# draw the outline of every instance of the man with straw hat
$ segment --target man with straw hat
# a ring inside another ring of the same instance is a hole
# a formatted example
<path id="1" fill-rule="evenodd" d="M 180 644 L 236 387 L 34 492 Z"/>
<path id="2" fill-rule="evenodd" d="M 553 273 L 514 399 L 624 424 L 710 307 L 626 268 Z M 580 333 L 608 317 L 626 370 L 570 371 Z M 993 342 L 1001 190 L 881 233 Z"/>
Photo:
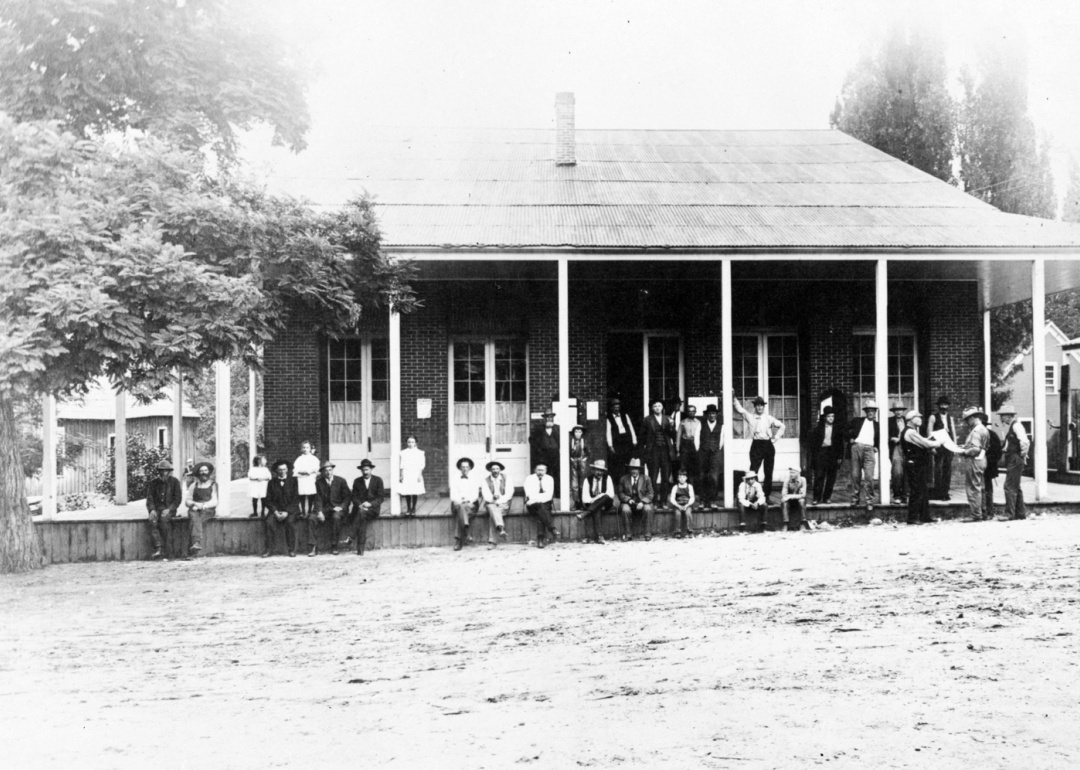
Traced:
<path id="1" fill-rule="evenodd" d="M 1008 429 L 1003 442 L 1006 473 L 1004 485 L 1005 501 L 1005 518 L 1010 519 L 1026 519 L 1026 510 L 1020 484 L 1022 475 L 1030 445 L 1030 441 L 1023 426 L 1016 418 L 1016 409 L 1010 404 L 1006 404 L 999 408 L 998 413 L 1003 423 Z"/>
<path id="2" fill-rule="evenodd" d="M 582 501 L 585 507 L 584 511 L 576 515 L 579 520 L 590 518 L 595 542 L 602 545 L 606 543 L 600 532 L 601 516 L 612 508 L 615 497 L 614 486 L 611 478 L 607 471 L 606 461 L 598 459 L 590 466 L 593 471 L 583 485 L 582 494 Z"/>
<path id="3" fill-rule="evenodd" d="M 984 474 L 986 467 L 986 454 L 990 444 L 989 432 L 984 423 L 989 419 L 979 406 L 969 406 L 962 412 L 962 418 L 969 427 L 968 435 L 960 453 L 966 458 L 964 473 L 970 515 L 967 520 L 974 522 L 988 520 L 989 516 L 985 509 L 984 488 Z"/>

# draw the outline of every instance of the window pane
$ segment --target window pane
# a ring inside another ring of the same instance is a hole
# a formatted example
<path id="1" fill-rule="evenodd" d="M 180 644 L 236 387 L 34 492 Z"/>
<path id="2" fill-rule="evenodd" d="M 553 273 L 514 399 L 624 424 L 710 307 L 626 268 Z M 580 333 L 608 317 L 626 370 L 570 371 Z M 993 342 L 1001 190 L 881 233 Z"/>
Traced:
<path id="1" fill-rule="evenodd" d="M 345 398 L 345 383 L 342 381 L 330 381 L 330 401 L 343 401 Z"/>
<path id="2" fill-rule="evenodd" d="M 346 381 L 346 399 L 349 401 L 355 401 L 357 402 L 362 400 L 362 392 L 361 383 L 358 381 Z"/>
<path id="3" fill-rule="evenodd" d="M 331 380 L 341 380 L 345 379 L 345 362 L 341 360 L 335 360 L 331 359 L 329 363 L 329 376 Z"/>
<path id="4" fill-rule="evenodd" d="M 371 387 L 372 399 L 375 401 L 389 401 L 389 391 L 388 382 L 384 381 L 373 381 Z"/>

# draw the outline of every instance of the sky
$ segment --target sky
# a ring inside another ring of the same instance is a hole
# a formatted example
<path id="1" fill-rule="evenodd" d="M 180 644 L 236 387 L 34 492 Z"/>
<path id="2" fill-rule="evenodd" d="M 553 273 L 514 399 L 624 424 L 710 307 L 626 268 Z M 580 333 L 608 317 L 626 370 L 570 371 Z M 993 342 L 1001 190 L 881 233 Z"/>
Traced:
<path id="1" fill-rule="evenodd" d="M 324 168 L 337 149 L 356 141 L 364 126 L 545 127 L 553 125 L 555 92 L 574 91 L 578 128 L 664 128 L 739 129 L 828 128 L 828 116 L 848 72 L 896 19 L 928 25 L 946 37 L 953 72 L 972 58 L 978 40 L 1013 35 L 1026 43 L 1029 56 L 1029 107 L 1038 128 L 1051 139 L 1058 181 L 1063 179 L 1069 152 L 1080 158 L 1080 3 L 1072 0 L 939 0 L 932 2 L 893 0 L 713 0 L 621 0 L 267 0 L 258 6 L 314 74 L 308 95 L 313 122 L 308 151 L 294 158 L 265 146 L 266 136 L 255 135 L 246 155 L 256 171 L 283 178 Z"/>

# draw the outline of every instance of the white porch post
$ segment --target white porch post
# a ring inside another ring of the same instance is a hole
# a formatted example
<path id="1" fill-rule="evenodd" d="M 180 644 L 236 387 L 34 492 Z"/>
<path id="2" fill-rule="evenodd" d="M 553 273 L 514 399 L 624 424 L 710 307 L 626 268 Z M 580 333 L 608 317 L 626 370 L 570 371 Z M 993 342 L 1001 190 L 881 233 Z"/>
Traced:
<path id="1" fill-rule="evenodd" d="M 888 361 L 888 259 L 878 259 L 876 266 L 876 338 L 874 368 L 874 387 L 879 406 L 878 416 L 880 429 L 878 452 L 878 466 L 880 501 L 881 505 L 888 505 L 891 501 L 891 468 L 890 447 L 888 437 L 888 423 L 882 416 L 889 414 Z"/>
<path id="2" fill-rule="evenodd" d="M 42 517 L 46 522 L 56 517 L 58 500 L 57 489 L 56 461 L 58 432 L 56 422 L 56 401 L 55 396 L 47 395 L 43 397 L 42 430 Z"/>
<path id="3" fill-rule="evenodd" d="M 984 396 L 984 402 L 983 407 L 988 417 L 988 426 L 993 414 L 992 399 L 991 343 L 990 322 L 990 310 L 988 309 L 983 311 L 984 380 L 983 384 Z"/>
<path id="4" fill-rule="evenodd" d="M 121 389 L 117 391 L 115 400 L 114 455 L 115 503 L 122 506 L 128 502 L 128 486 L 127 482 L 128 468 L 126 449 L 126 392 Z"/>
<path id="5" fill-rule="evenodd" d="M 249 367 L 248 388 L 248 466 L 250 467 L 258 451 L 257 442 L 257 373 L 253 367 Z"/>
<path id="6" fill-rule="evenodd" d="M 217 516 L 228 516 L 230 511 L 231 467 L 231 369 L 228 361 L 216 361 L 214 365 L 215 379 L 215 472 L 218 489 Z"/>
<path id="7" fill-rule="evenodd" d="M 172 423 L 172 463 L 174 467 L 173 475 L 182 481 L 186 459 L 191 459 L 184 456 L 183 396 L 183 383 L 181 374 L 178 369 L 175 374 L 175 381 L 173 393 L 173 399 L 174 403 Z"/>
<path id="8" fill-rule="evenodd" d="M 721 352 L 722 359 L 720 408 L 722 416 L 724 444 L 722 453 L 723 461 L 723 504 L 725 509 L 734 508 L 733 471 L 730 452 L 733 434 L 732 426 L 733 412 L 732 402 L 733 390 L 732 331 L 732 287 L 731 272 L 732 260 L 724 257 L 721 261 Z"/>
<path id="9" fill-rule="evenodd" d="M 401 422 L 402 418 L 401 379 L 401 343 L 400 314 L 391 303 L 389 314 L 389 336 L 390 418 L 390 462 L 388 486 L 394 490 L 390 497 L 390 511 L 392 516 L 399 516 L 401 512 L 400 485 L 398 481 L 400 477 L 400 455 L 402 440 Z"/>
<path id="10" fill-rule="evenodd" d="M 1035 498 L 1038 502 L 1047 498 L 1047 484 L 1047 449 L 1046 438 L 1048 431 L 1046 411 L 1045 364 L 1045 263 L 1043 259 L 1038 258 L 1032 261 L 1032 315 L 1033 395 L 1032 450 L 1034 461 Z"/>
<path id="11" fill-rule="evenodd" d="M 558 379 L 559 401 L 565 405 L 569 398 L 569 336 L 568 259 L 564 255 L 558 259 Z M 571 506 L 569 490 L 570 480 L 570 447 L 567 432 L 571 425 L 559 425 L 562 434 L 560 438 L 559 472 L 560 480 L 559 499 L 560 509 L 569 510 Z"/>

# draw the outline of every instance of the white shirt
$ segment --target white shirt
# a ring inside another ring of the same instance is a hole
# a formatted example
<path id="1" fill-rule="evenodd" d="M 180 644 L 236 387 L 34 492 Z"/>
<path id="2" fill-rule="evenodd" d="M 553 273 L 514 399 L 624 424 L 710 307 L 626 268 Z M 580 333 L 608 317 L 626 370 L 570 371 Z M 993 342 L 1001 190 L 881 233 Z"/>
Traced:
<path id="1" fill-rule="evenodd" d="M 595 479 L 591 477 L 583 481 L 582 489 L 582 503 L 589 504 L 599 497 L 606 494 L 613 500 L 615 499 L 614 488 L 611 476 L 608 475 L 602 488 L 594 495 L 592 491 Z"/>
<path id="2" fill-rule="evenodd" d="M 766 440 L 770 441 L 774 439 L 773 429 L 776 428 L 775 438 L 779 440 L 784 434 L 785 428 L 784 423 L 773 417 L 765 411 L 760 415 L 748 412 L 736 399 L 733 404 L 736 411 L 750 424 L 751 432 L 750 438 L 754 440 Z"/>
<path id="3" fill-rule="evenodd" d="M 553 481 L 549 475 L 545 475 L 541 480 L 535 473 L 527 476 L 524 482 L 525 504 L 545 503 L 553 501 L 554 487 Z"/>
<path id="4" fill-rule="evenodd" d="M 858 435 L 855 440 L 855 443 L 863 444 L 869 446 L 874 446 L 874 428 L 875 422 L 867 418 L 863 422 L 862 426 Z"/>
<path id="5" fill-rule="evenodd" d="M 482 495 L 485 502 L 503 505 L 509 504 L 514 492 L 514 487 L 505 473 L 501 473 L 498 481 L 490 475 L 483 480 L 480 485 Z M 500 482 L 503 486 L 503 492 L 499 495 Z M 494 486 L 495 492 L 491 491 Z"/>
<path id="6" fill-rule="evenodd" d="M 829 423 L 825 423 L 824 432 L 824 437 L 822 442 L 822 446 L 831 447 L 832 443 L 833 425 Z"/>
<path id="7" fill-rule="evenodd" d="M 470 476 L 463 476 L 459 473 L 451 479 L 450 486 L 451 497 L 454 502 L 465 503 L 472 503 L 477 501 L 481 496 L 481 492 L 479 482 Z"/>

